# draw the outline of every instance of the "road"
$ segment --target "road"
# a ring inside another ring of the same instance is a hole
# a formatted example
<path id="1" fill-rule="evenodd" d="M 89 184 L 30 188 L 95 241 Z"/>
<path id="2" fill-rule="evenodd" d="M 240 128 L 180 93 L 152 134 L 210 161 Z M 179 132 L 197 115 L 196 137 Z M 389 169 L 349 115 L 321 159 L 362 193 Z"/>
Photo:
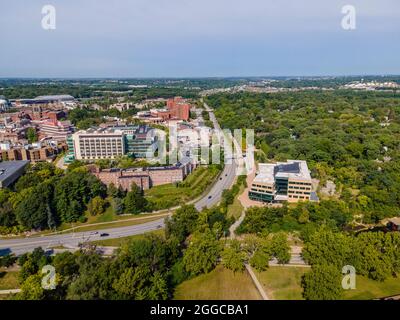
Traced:
<path id="1" fill-rule="evenodd" d="M 89 241 L 112 239 L 136 235 L 159 229 L 164 227 L 164 218 L 137 225 L 123 227 L 107 228 L 90 232 L 80 232 L 52 235 L 38 237 L 0 240 L 0 256 L 11 252 L 19 255 L 27 252 L 31 252 L 34 248 L 41 247 L 44 249 L 48 249 L 52 247 L 62 246 L 67 247 L 77 247 L 79 243 L 83 243 Z M 213 186 L 206 195 L 195 203 L 195 206 L 199 211 L 205 207 L 209 208 L 219 202 L 224 189 L 229 189 L 233 184 L 235 179 L 237 166 L 236 161 L 232 161 L 232 164 L 226 164 L 220 176 Z M 205 106 L 210 115 L 210 119 L 213 123 L 215 129 L 220 131 L 220 127 L 211 108 L 206 105 Z M 109 234 L 104 237 L 99 236 L 103 233 Z"/>

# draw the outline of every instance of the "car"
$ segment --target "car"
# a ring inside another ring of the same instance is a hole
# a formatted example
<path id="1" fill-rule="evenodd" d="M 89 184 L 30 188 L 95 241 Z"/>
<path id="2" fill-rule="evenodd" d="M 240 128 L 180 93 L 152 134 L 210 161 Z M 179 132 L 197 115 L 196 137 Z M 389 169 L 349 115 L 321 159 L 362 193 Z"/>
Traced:
<path id="1" fill-rule="evenodd" d="M 208 195 L 208 199 L 211 199 L 212 198 L 211 194 L 209 197 Z"/>
<path id="2" fill-rule="evenodd" d="M 162 225 L 157 225 L 157 229 L 163 228 L 162 227 Z"/>
<path id="3" fill-rule="evenodd" d="M 222 180 L 222 177 L 220 177 L 219 180 Z"/>
<path id="4" fill-rule="evenodd" d="M 98 234 L 97 230 L 96 232 L 91 232 L 90 235 L 97 235 Z"/>
<path id="5" fill-rule="evenodd" d="M 101 232 L 100 237 L 105 237 L 110 235 L 107 233 L 102 233 Z"/>
<path id="6" fill-rule="evenodd" d="M 227 174 L 225 174 L 225 177 L 227 177 Z"/>

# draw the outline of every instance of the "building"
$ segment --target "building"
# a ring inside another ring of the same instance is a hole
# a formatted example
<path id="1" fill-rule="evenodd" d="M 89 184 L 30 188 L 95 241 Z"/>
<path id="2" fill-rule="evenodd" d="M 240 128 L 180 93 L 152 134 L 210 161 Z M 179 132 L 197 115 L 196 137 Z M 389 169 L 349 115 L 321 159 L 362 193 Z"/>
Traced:
<path id="1" fill-rule="evenodd" d="M 119 130 L 107 129 L 89 129 L 76 132 L 72 136 L 75 159 L 80 160 L 114 159 L 125 154 L 125 144 L 123 132 Z"/>
<path id="2" fill-rule="evenodd" d="M 126 149 L 127 154 L 132 155 L 137 158 L 151 158 L 154 154 L 157 149 L 157 137 L 155 134 L 155 130 L 145 125 L 139 125 L 133 130 L 127 129 L 130 128 L 118 127 L 124 134 L 125 143 Z"/>
<path id="3" fill-rule="evenodd" d="M 133 182 L 143 190 L 146 190 L 154 186 L 173 183 L 181 182 L 196 168 L 197 164 L 189 159 L 184 159 L 173 166 L 134 168 L 122 169 L 118 168 L 106 169 L 101 169 L 94 165 L 89 167 L 92 174 L 93 174 L 106 185 L 114 184 L 117 188 L 121 188 L 124 190 L 130 190 Z"/>
<path id="4" fill-rule="evenodd" d="M 175 98 L 167 100 L 167 107 L 170 113 L 172 119 L 173 118 L 178 119 L 186 121 L 189 120 L 190 116 L 190 105 L 181 97 L 175 97 Z"/>
<path id="5" fill-rule="evenodd" d="M 45 96 L 39 96 L 33 99 L 16 99 L 14 102 L 15 106 L 18 107 L 34 105 L 64 105 L 75 102 L 75 98 L 69 95 L 49 95 Z"/>
<path id="6" fill-rule="evenodd" d="M 35 162 L 49 161 L 54 160 L 59 151 L 57 147 L 45 146 L 40 143 L 35 143 L 31 145 L 17 146 L 12 146 L 9 144 L 0 144 L 0 160 L 5 161 L 14 161 L 21 160 Z"/>
<path id="7" fill-rule="evenodd" d="M 312 196 L 312 182 L 306 161 L 293 160 L 289 160 L 286 162 L 281 162 L 269 164 L 259 164 L 259 168 L 258 173 L 254 179 L 249 192 L 249 198 L 253 200 L 265 202 L 282 202 L 284 201 L 293 202 L 309 200 L 315 200 Z"/>
<path id="8" fill-rule="evenodd" d="M 45 138 L 50 137 L 54 139 L 55 140 L 66 141 L 68 136 L 72 134 L 74 132 L 74 128 L 70 121 L 47 120 L 45 120 L 39 124 L 39 130 L 40 138 Z"/>
<path id="9" fill-rule="evenodd" d="M 29 163 L 29 161 L 2 161 L 4 162 L 0 162 L 0 188 L 4 188 L 9 186 L 13 183 L 23 174 L 24 174 L 26 168 Z"/>
<path id="10" fill-rule="evenodd" d="M 3 96 L 0 96 L 0 111 L 7 111 L 11 106 L 10 102 Z"/>
<path id="11" fill-rule="evenodd" d="M 142 111 L 137 114 L 136 118 L 142 121 L 149 123 L 159 123 L 166 122 L 170 120 L 180 120 L 185 121 L 189 120 L 190 116 L 190 104 L 185 101 L 182 97 L 175 97 L 167 100 L 166 108 L 154 108 L 147 111 Z"/>
<path id="12" fill-rule="evenodd" d="M 74 159 L 79 160 L 113 159 L 120 156 L 127 155 L 131 155 L 137 158 L 148 158 L 152 156 L 157 149 L 157 138 L 154 129 L 144 125 L 138 126 L 118 126 L 96 129 L 91 129 L 84 131 L 79 131 L 73 134 L 67 141 L 69 152 L 64 160 L 67 163 L 71 163 Z"/>

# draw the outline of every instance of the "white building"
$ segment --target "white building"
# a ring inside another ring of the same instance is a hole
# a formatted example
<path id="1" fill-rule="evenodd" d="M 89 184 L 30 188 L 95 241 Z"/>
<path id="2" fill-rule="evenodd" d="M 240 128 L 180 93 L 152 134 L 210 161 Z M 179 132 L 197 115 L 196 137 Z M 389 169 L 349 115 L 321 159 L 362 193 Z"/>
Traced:
<path id="1" fill-rule="evenodd" d="M 124 132 L 120 130 L 106 129 L 99 129 L 97 130 L 91 129 L 84 131 L 79 131 L 72 135 L 75 154 L 75 159 L 80 160 L 114 159 L 125 154 Z"/>

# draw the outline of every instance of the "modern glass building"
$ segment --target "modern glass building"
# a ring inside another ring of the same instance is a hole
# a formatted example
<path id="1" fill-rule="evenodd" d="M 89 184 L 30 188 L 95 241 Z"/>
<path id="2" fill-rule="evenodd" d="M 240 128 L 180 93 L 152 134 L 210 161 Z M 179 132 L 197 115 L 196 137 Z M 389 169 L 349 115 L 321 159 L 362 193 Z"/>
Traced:
<path id="1" fill-rule="evenodd" d="M 251 188 L 248 194 L 250 199 L 257 201 L 268 202 L 267 203 L 288 201 L 289 202 L 294 202 L 308 200 L 314 200 L 315 198 L 311 199 L 312 191 L 312 182 L 306 161 L 290 160 L 286 162 L 280 162 L 272 164 L 259 164 L 259 169 L 258 173 L 253 181 Z"/>

